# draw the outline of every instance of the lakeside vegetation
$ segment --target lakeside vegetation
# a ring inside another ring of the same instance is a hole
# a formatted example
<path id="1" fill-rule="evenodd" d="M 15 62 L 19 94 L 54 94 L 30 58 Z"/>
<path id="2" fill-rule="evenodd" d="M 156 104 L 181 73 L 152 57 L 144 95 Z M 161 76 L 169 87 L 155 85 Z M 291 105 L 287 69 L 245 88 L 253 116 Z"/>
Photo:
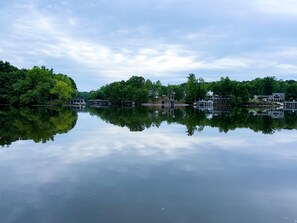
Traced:
<path id="1" fill-rule="evenodd" d="M 240 81 L 232 80 L 228 77 L 222 77 L 219 81 L 207 82 L 202 78 L 197 78 L 195 74 L 189 74 L 185 83 L 173 85 L 172 84 L 164 85 L 159 81 L 154 82 L 141 76 L 133 76 L 126 81 L 116 81 L 105 85 L 96 90 L 88 92 L 77 92 L 76 84 L 73 79 L 64 74 L 55 74 L 52 69 L 36 66 L 31 69 L 19 69 L 11 65 L 7 62 L 0 61 L 0 104 L 23 105 L 34 105 L 53 104 L 60 105 L 68 101 L 77 96 L 86 99 L 97 99 L 108 100 L 115 104 L 119 104 L 123 101 L 134 101 L 138 104 L 149 102 L 153 103 L 158 102 L 163 98 L 172 98 L 178 102 L 190 104 L 198 100 L 205 99 L 209 90 L 220 97 L 229 97 L 231 105 L 238 106 L 250 103 L 256 103 L 252 100 L 255 95 L 270 95 L 274 92 L 282 93 L 286 93 L 286 100 L 297 100 L 297 81 L 293 80 L 278 80 L 276 77 L 270 76 L 247 81 Z"/>
<path id="2" fill-rule="evenodd" d="M 31 69 L 19 69 L 13 66 L 7 62 L 0 61 L 0 104 L 23 105 L 32 105 L 55 104 L 61 104 L 71 99 L 77 95 L 77 88 L 75 83 L 72 78 L 64 74 L 55 74 L 52 69 L 48 69 L 43 66 L 41 67 L 35 66 Z"/>
<path id="3" fill-rule="evenodd" d="M 286 93 L 286 100 L 297 100 L 297 82 L 294 80 L 279 80 L 274 77 L 257 78 L 250 81 L 240 81 L 232 80 L 228 77 L 222 77 L 219 81 L 207 82 L 202 78 L 196 78 L 195 74 L 189 74 L 187 78 L 187 82 L 177 85 L 162 85 L 160 81 L 153 82 L 140 76 L 133 76 L 126 81 L 121 81 L 113 82 L 102 87 L 97 90 L 89 92 L 82 92 L 78 95 L 87 99 L 98 99 L 109 100 L 113 103 L 117 103 L 128 100 L 132 100 L 139 104 L 145 102 L 157 102 L 161 97 L 173 98 L 177 101 L 188 103 L 190 104 L 197 100 L 205 99 L 208 91 L 211 91 L 215 94 L 221 97 L 230 97 L 231 105 L 242 105 L 247 103 L 253 99 L 254 95 L 270 95 L 274 92 L 282 93 Z"/>

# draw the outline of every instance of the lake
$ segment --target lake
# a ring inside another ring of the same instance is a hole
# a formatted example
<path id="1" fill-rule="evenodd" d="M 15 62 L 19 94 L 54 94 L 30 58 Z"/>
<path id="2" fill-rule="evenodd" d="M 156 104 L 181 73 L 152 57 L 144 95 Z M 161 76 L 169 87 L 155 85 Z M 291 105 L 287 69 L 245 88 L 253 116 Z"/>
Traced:
<path id="1" fill-rule="evenodd" d="M 0 223 L 49 223 L 53 222 L 74 223 L 100 222 L 109 223 L 166 223 L 191 223 L 195 222 L 210 223 L 262 223 L 297 222 L 297 112 L 271 111 L 260 111 L 236 109 L 222 109 L 216 112 L 198 111 L 191 108 L 184 109 L 152 108 L 88 108 L 81 110 L 46 108 L 17 108 L 1 107 L 0 112 Z"/>

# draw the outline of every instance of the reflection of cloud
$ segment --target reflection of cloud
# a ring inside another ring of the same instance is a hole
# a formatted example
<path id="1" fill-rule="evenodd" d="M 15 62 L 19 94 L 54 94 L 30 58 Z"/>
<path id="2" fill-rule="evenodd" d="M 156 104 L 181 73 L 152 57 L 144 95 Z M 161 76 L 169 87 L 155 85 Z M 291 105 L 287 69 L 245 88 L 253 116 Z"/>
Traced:
<path id="1" fill-rule="evenodd" d="M 149 157 L 155 160 L 174 160 L 190 154 L 204 153 L 206 151 L 215 149 L 216 150 L 234 151 L 248 154 L 255 153 L 267 153 L 267 157 L 270 157 L 282 155 L 288 158 L 292 157 L 292 153 L 291 148 L 285 149 L 279 149 L 283 145 L 292 144 L 297 142 L 297 136 L 293 134 L 289 134 L 285 131 L 275 133 L 273 136 L 261 135 L 260 138 L 258 133 L 254 133 L 249 130 L 236 130 L 242 133 L 230 132 L 227 134 L 207 134 L 213 130 L 209 128 L 205 128 L 204 132 L 191 137 L 186 136 L 182 129 L 183 126 L 178 127 L 180 132 L 171 131 L 168 127 L 162 128 L 151 128 L 141 132 L 131 132 L 126 128 L 121 128 L 111 125 L 107 125 L 102 128 L 97 128 L 85 135 L 78 137 L 74 140 L 69 140 L 62 144 L 51 142 L 47 144 L 48 149 L 39 151 L 38 152 L 47 154 L 48 153 L 60 160 L 60 162 L 65 164 L 78 163 L 93 159 L 105 157 L 128 152 L 140 157 Z M 17 147 L 26 146 L 26 142 L 21 141 L 14 144 Z M 67 137 L 71 138 L 71 132 L 67 135 L 56 136 L 56 140 L 60 137 Z M 258 146 L 265 145 L 260 151 Z M 250 137 L 255 137 L 252 141 Z M 290 155 L 285 153 L 290 151 Z M 246 133 L 247 136 L 241 135 Z"/>
<path id="2" fill-rule="evenodd" d="M 177 170 L 199 175 L 204 175 L 211 171 L 221 172 L 228 168 L 225 162 L 233 165 L 242 167 L 250 165 L 249 160 L 259 167 L 274 168 L 276 162 L 297 161 L 297 150 L 294 150 L 297 139 L 296 133 L 292 131 L 277 132 L 273 135 L 262 135 L 247 129 L 239 129 L 225 133 L 220 133 L 215 129 L 206 127 L 203 132 L 190 137 L 185 134 L 185 126 L 174 124 L 168 125 L 164 123 L 158 128 L 152 127 L 141 132 L 131 132 L 126 128 L 121 128 L 113 125 L 107 124 L 95 117 L 91 117 L 87 114 L 80 114 L 76 127 L 67 134 L 57 135 L 54 142 L 48 142 L 44 144 L 36 144 L 31 141 L 19 141 L 13 144 L 7 149 L 0 151 L 0 169 L 9 163 L 10 169 L 7 173 L 19 183 L 28 182 L 54 183 L 62 176 L 77 166 L 85 165 L 87 166 L 91 163 L 104 163 L 115 172 L 130 171 L 123 168 L 140 164 L 144 162 L 149 165 L 163 165 L 167 163 L 175 163 Z M 76 175 L 67 175 L 70 181 L 75 180 Z M 125 167 L 116 162 L 125 162 Z M 139 177 L 144 173 L 140 172 Z M 227 159 L 223 157 L 233 157 Z"/>
<path id="3" fill-rule="evenodd" d="M 191 153 L 196 153 L 209 148 L 226 149 L 238 148 L 239 144 L 243 148 L 251 146 L 245 139 L 237 138 L 229 138 L 222 135 L 222 137 L 218 136 L 188 137 L 184 133 L 180 134 L 181 133 L 167 132 L 165 128 L 163 131 L 160 129 L 150 129 L 147 131 L 130 133 L 127 128 L 121 128 L 111 125 L 95 131 L 90 135 L 67 145 L 66 151 L 62 158 L 71 162 L 80 162 L 85 159 L 92 159 L 98 157 L 103 157 L 122 152 L 128 151 L 141 157 L 152 157 L 155 159 L 164 160 L 180 158 L 180 156 L 187 155 Z M 55 148 L 61 150 L 63 148 Z"/>

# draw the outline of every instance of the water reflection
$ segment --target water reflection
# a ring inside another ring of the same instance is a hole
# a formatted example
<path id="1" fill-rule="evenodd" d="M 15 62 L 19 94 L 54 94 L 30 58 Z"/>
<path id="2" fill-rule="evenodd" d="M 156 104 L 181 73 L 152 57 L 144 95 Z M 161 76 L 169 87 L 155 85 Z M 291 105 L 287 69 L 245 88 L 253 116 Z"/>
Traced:
<path id="1" fill-rule="evenodd" d="M 212 112 L 195 110 L 191 108 L 177 109 L 164 109 L 140 107 L 141 108 L 130 108 L 113 107 L 109 108 L 87 108 L 87 111 L 92 115 L 96 115 L 101 119 L 111 124 L 123 127 L 128 127 L 130 131 L 142 131 L 147 128 L 160 126 L 162 122 L 167 122 L 167 124 L 175 123 L 185 125 L 187 129 L 187 135 L 192 136 L 196 131 L 200 132 L 206 127 L 218 128 L 220 132 L 226 132 L 240 128 L 248 128 L 256 132 L 260 132 L 264 134 L 272 134 L 279 130 L 286 129 L 290 130 L 297 129 L 297 114 L 293 112 L 285 112 L 281 110 L 271 110 L 257 111 L 237 108 L 229 110 L 218 111 Z"/>
<path id="2" fill-rule="evenodd" d="M 30 139 L 37 143 L 38 142 L 42 142 L 44 143 L 50 140 L 54 141 L 54 135 L 68 132 L 70 130 L 75 126 L 77 119 L 77 113 L 69 109 L 58 108 L 54 108 L 36 107 L 32 108 L 24 107 L 20 108 L 6 107 L 2 107 L 0 110 L 0 146 L 9 145 L 13 142 L 20 140 L 28 140 Z"/>
<path id="3" fill-rule="evenodd" d="M 0 185 L 0 215 L 1 223 L 12 223 L 69 222 L 73 223 L 90 222 L 126 222 L 159 223 L 163 222 L 178 223 L 206 222 L 213 223 L 222 222 L 235 223 L 268 222 L 272 223 L 293 222 L 297 219 L 297 181 L 296 177 L 297 169 L 296 131 L 285 130 L 271 134 L 262 135 L 245 128 L 238 129 L 222 134 L 218 132 L 218 125 L 211 123 L 215 129 L 206 125 L 217 120 L 230 120 L 245 113 L 250 118 L 266 118 L 272 121 L 282 122 L 290 116 L 294 122 L 294 114 L 285 114 L 283 119 L 276 120 L 267 114 L 235 110 L 223 113 L 201 113 L 191 109 L 179 110 L 150 109 L 146 108 L 134 109 L 92 109 L 88 112 L 79 112 L 75 128 L 68 133 L 55 136 L 55 141 L 44 144 L 36 143 L 30 140 L 12 144 L 10 149 L 0 149 L 0 178 L 3 179 Z M 197 129 L 193 137 L 187 137 L 185 133 L 191 120 L 200 125 L 192 125 Z M 206 122 L 202 131 L 197 134 L 198 128 L 202 125 L 202 121 Z M 44 121 L 51 116 L 44 114 L 45 118 L 40 117 Z M 28 109 L 26 113 L 36 113 Z M 145 118 L 146 122 L 141 121 L 140 117 Z M 33 118 L 27 115 L 26 120 Z M 138 116 L 134 119 L 128 116 Z M 64 120 L 66 115 L 61 114 Z M 128 126 L 123 128 L 118 126 Z"/>
<path id="4" fill-rule="evenodd" d="M 186 134 L 191 136 L 198 132 L 203 131 L 205 127 L 217 128 L 221 132 L 227 133 L 228 131 L 240 128 L 246 128 L 265 134 L 272 134 L 283 129 L 291 130 L 297 128 L 297 114 L 293 112 L 285 112 L 281 110 L 254 111 L 243 109 L 236 109 L 217 111 L 213 112 L 196 110 L 192 108 L 179 108 L 175 109 L 139 107 L 135 108 L 110 107 L 100 108 L 89 107 L 78 110 L 73 110 L 62 108 L 48 108 L 42 107 L 26 108 L 15 108 L 5 107 L 0 109 L 0 146 L 9 145 L 14 141 L 31 139 L 35 142 L 46 142 L 54 139 L 54 135 L 67 132 L 75 126 L 77 119 L 77 112 L 86 112 L 99 118 L 107 123 L 122 127 L 126 127 L 131 131 L 135 131 L 139 132 L 149 128 L 159 128 L 162 123 L 170 124 L 179 124 L 186 127 Z"/>

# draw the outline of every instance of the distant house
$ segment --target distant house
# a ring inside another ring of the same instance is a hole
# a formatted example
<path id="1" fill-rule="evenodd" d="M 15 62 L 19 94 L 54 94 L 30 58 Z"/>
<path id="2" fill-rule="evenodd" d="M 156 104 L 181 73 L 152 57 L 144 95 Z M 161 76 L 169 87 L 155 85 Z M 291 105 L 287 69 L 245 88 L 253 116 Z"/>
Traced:
<path id="1" fill-rule="evenodd" d="M 206 99 L 209 100 L 213 100 L 214 96 L 215 96 L 214 93 L 215 92 L 209 91 L 206 93 Z"/>
<path id="2" fill-rule="evenodd" d="M 86 104 L 85 99 L 81 98 L 75 98 L 71 100 L 70 103 L 70 104 L 77 105 L 85 105 Z"/>
<path id="3" fill-rule="evenodd" d="M 211 91 L 208 91 L 206 94 L 206 98 L 207 102 L 209 100 L 215 101 L 219 99 L 220 98 L 222 98 L 220 96 Z"/>
<path id="4" fill-rule="evenodd" d="M 277 102 L 281 102 L 285 101 L 285 93 L 272 93 L 272 95 L 255 95 L 254 98 L 257 99 L 266 99 L 268 101 Z"/>
<path id="5" fill-rule="evenodd" d="M 279 102 L 283 102 L 285 99 L 285 93 L 273 93 L 273 94 L 269 96 L 267 100 L 270 101 Z"/>
<path id="6" fill-rule="evenodd" d="M 221 106 L 229 105 L 230 103 L 230 95 L 226 95 L 224 96 L 213 93 L 215 92 L 209 91 L 208 91 L 206 95 L 206 101 L 212 101 L 213 103 L 214 104 L 218 106 L 218 105 Z"/>

